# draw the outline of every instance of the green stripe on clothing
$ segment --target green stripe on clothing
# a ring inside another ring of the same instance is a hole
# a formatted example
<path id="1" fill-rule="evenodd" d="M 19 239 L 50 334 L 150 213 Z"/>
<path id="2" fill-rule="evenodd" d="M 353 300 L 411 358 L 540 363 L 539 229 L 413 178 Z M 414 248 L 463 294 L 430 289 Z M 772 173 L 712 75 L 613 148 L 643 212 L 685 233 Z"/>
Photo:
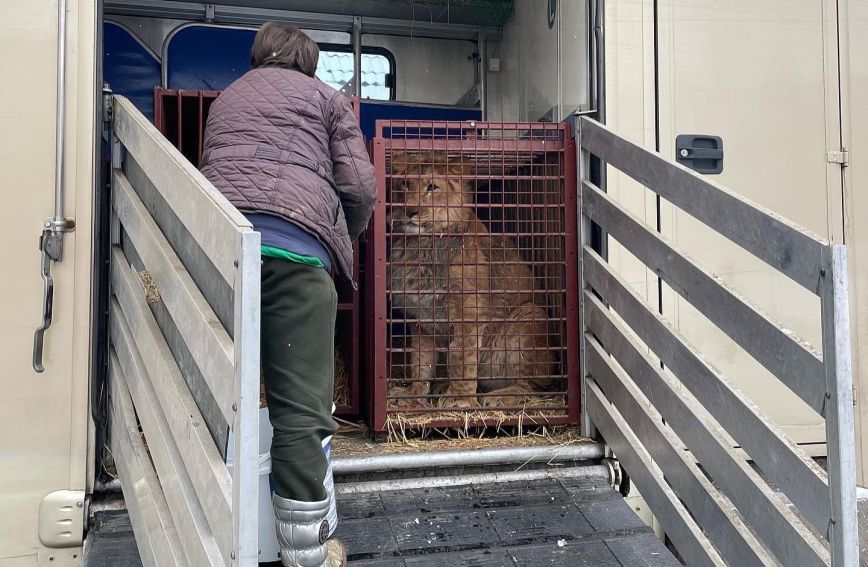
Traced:
<path id="1" fill-rule="evenodd" d="M 299 254 L 278 248 L 265 245 L 261 245 L 261 255 L 265 257 L 275 258 L 285 260 L 314 267 L 323 268 L 325 267 L 323 262 L 318 258 L 310 256 Z"/>

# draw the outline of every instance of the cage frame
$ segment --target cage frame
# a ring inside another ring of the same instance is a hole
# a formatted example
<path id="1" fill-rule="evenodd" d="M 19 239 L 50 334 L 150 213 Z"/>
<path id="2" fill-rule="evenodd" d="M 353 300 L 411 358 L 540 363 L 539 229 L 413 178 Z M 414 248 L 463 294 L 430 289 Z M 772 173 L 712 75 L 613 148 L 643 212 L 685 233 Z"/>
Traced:
<path id="1" fill-rule="evenodd" d="M 418 120 L 376 120 L 376 135 L 370 144 L 378 188 L 377 202 L 367 232 L 367 247 L 365 320 L 368 331 L 365 337 L 372 342 L 367 348 L 367 383 L 371 429 L 380 439 L 387 432 L 390 414 L 406 413 L 405 409 L 389 408 L 390 358 L 388 290 L 388 247 L 387 222 L 388 196 L 387 151 L 477 151 L 557 152 L 562 156 L 563 170 L 562 183 L 564 215 L 564 281 L 566 288 L 564 300 L 565 329 L 563 351 L 567 357 L 563 370 L 566 380 L 564 415 L 539 417 L 525 415 L 493 420 L 482 417 L 472 417 L 459 420 L 446 418 L 427 421 L 424 427 L 428 429 L 475 429 L 496 426 L 537 426 L 578 425 L 580 421 L 580 402 L 579 255 L 580 238 L 577 185 L 577 152 L 571 125 L 566 123 Z M 559 141 L 531 139 L 492 139 L 486 136 L 420 140 L 387 137 L 387 131 L 397 126 L 408 128 L 414 126 L 448 131 L 459 128 L 469 131 L 488 132 L 494 130 L 526 131 L 543 130 L 560 132 Z M 411 410 L 411 413 L 435 413 L 441 408 Z M 480 406 L 474 410 L 460 409 L 455 411 L 466 413 L 487 409 Z M 480 179 L 480 175 L 460 176 Z"/>

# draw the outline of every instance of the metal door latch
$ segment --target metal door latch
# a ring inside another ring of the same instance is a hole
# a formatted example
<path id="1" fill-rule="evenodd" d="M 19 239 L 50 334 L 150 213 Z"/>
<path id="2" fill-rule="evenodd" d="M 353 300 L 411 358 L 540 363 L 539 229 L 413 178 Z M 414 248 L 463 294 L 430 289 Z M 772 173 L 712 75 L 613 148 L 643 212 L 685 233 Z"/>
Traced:
<path id="1" fill-rule="evenodd" d="M 681 164 L 702 174 L 720 174 L 723 170 L 723 141 L 719 136 L 703 135 L 677 135 L 676 140 L 676 161 Z"/>
<path id="2" fill-rule="evenodd" d="M 41 273 L 43 281 L 43 303 L 42 322 L 35 332 L 33 352 L 33 367 L 36 373 L 44 372 L 43 362 L 44 338 L 45 333 L 52 324 L 54 283 L 51 273 L 51 263 L 61 261 L 63 252 L 63 237 L 64 233 L 73 231 L 75 227 L 75 221 L 71 218 L 59 218 L 52 217 L 45 220 L 43 231 L 39 238 L 39 249 L 42 254 L 41 267 Z"/>

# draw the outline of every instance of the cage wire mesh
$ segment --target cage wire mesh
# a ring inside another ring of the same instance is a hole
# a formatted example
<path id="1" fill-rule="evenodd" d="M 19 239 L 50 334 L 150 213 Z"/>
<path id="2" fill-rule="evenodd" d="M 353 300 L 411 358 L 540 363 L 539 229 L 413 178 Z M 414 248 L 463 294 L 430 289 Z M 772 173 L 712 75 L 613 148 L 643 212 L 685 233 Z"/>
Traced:
<path id="1" fill-rule="evenodd" d="M 381 195 L 373 220 L 374 305 L 374 430 L 383 431 L 397 419 L 403 427 L 457 427 L 499 425 L 576 423 L 578 414 L 576 235 L 575 181 L 575 149 L 567 125 L 546 123 L 505 123 L 378 121 L 374 155 Z"/>

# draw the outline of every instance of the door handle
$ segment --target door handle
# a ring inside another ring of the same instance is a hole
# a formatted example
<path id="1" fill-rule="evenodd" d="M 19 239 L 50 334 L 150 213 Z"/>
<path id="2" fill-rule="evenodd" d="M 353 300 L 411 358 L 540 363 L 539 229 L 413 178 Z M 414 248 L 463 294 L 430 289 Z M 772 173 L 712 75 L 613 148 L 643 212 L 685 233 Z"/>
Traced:
<path id="1" fill-rule="evenodd" d="M 681 164 L 700 173 L 707 174 L 718 174 L 722 172 L 724 154 L 722 137 L 708 135 L 677 135 L 676 140 L 676 161 Z"/>
<path id="2" fill-rule="evenodd" d="M 43 358 L 45 334 L 52 324 L 53 314 L 54 281 L 51 272 L 51 262 L 59 262 L 62 258 L 64 233 L 74 230 L 75 224 L 74 220 L 69 218 L 51 218 L 45 221 L 45 226 L 39 238 L 39 249 L 41 253 L 41 275 L 43 282 L 42 322 L 35 332 L 34 339 L 32 364 L 35 372 L 40 373 L 44 372 Z"/>

